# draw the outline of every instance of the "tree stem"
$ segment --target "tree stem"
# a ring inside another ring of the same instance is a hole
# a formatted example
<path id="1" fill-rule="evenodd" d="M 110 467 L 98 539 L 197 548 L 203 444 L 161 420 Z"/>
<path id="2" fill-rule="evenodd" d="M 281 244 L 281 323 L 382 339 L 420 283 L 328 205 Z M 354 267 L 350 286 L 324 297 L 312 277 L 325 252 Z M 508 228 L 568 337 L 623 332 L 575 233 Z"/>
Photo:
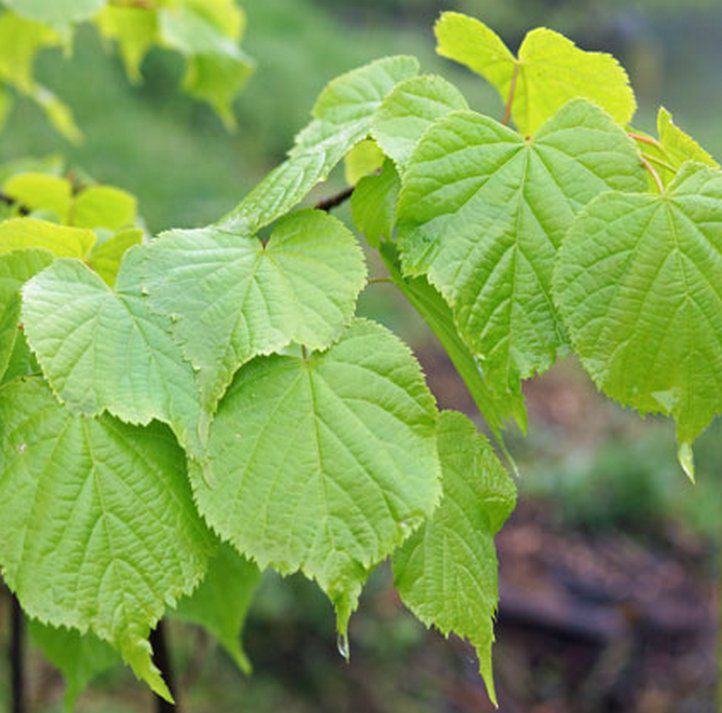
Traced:
<path id="1" fill-rule="evenodd" d="M 663 183 L 659 174 L 649 161 L 643 156 L 641 156 L 641 161 L 643 165 L 653 178 L 658 189 L 660 193 L 664 193 L 665 188 Z"/>
<path id="2" fill-rule="evenodd" d="M 12 713 L 26 713 L 26 693 L 24 669 L 24 631 L 25 625 L 23 613 L 18 600 L 14 594 L 10 592 L 11 612 L 11 633 L 8 652 L 10 661 L 12 701 Z"/>
<path id="3" fill-rule="evenodd" d="M 154 662 L 161 672 L 166 683 L 176 703 L 175 705 L 171 704 L 160 697 L 156 695 L 155 702 L 155 709 L 156 713 L 173 713 L 179 711 L 179 694 L 174 677 L 171 660 L 170 659 L 165 622 L 161 619 L 150 635 L 150 641 L 153 651 Z"/>
<path id="4" fill-rule="evenodd" d="M 515 64 L 511 80 L 510 88 L 503 116 L 501 123 L 504 125 L 508 124 L 511 116 L 511 112 L 515 96 L 516 89 L 519 73 L 519 64 L 515 62 Z"/>
<path id="5" fill-rule="evenodd" d="M 338 193 L 329 197 L 319 201 L 315 206 L 316 210 L 321 210 L 327 212 L 340 205 L 350 198 L 354 190 L 354 186 L 351 186 Z"/>

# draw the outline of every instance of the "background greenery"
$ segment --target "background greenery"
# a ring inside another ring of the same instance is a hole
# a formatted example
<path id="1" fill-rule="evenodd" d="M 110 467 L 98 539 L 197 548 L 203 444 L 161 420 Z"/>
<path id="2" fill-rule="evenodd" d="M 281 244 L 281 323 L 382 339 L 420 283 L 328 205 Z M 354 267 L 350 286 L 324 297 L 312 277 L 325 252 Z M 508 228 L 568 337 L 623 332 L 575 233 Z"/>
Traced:
<path id="1" fill-rule="evenodd" d="M 478 16 L 497 29 L 513 47 L 528 28 L 543 24 L 570 34 L 583 48 L 612 50 L 629 70 L 641 104 L 637 125 L 649 130 L 659 101 L 675 114 L 675 120 L 719 158 L 722 154 L 722 77 L 722 6 L 713 0 L 464 0 L 443 3 L 426 0 L 244 0 L 249 25 L 244 45 L 259 63 L 257 72 L 237 102 L 238 132 L 229 135 L 210 110 L 177 92 L 181 60 L 155 50 L 144 64 L 145 84 L 130 87 L 114 52 L 106 52 L 93 29 L 81 27 L 74 55 L 65 62 L 59 50 L 42 54 L 37 76 L 71 105 L 87 140 L 71 147 L 52 131 L 35 106 L 21 100 L 0 140 L 0 160 L 62 152 L 73 166 L 136 194 L 150 230 L 201 225 L 222 215 L 283 156 L 298 128 L 304 125 L 314 96 L 329 79 L 372 58 L 398 52 L 418 55 L 426 72 L 440 72 L 460 86 L 474 107 L 494 116 L 502 112 L 497 98 L 476 77 L 435 56 L 431 23 L 441 9 L 458 9 Z M 240 679 L 232 664 L 201 636 L 178 624 L 172 630 L 177 666 L 190 686 L 185 697 L 186 711 L 418 711 L 487 711 L 473 660 L 465 646 L 428 635 L 401 610 L 389 588 L 386 570 L 375 574 L 352 626 L 352 665 L 347 668 L 334 651 L 333 620 L 328 605 L 313 587 L 296 577 L 281 584 L 269 577 L 255 603 L 246 640 L 257 671 L 251 679 Z M 671 427 L 652 420 L 642 423 L 599 399 L 575 364 L 563 364 L 529 390 L 530 422 L 528 439 L 513 436 L 511 446 L 521 468 L 521 496 L 554 502 L 554 518 L 572 531 L 626 530 L 644 543 L 662 540 L 669 521 L 712 545 L 720 541 L 722 502 L 722 425 L 716 423 L 698 443 L 698 486 L 692 487 L 677 468 Z M 420 322 L 378 289 L 363 296 L 362 309 L 379 312 L 415 345 L 443 405 L 466 406 L 465 396 Z M 148 694 L 125 673 L 112 673 L 82 699 L 81 710 L 111 712 L 149 710 Z M 58 680 L 33 658 L 34 690 L 39 710 L 59 710 Z M 449 682 L 471 693 L 459 703 L 449 692 Z M 715 553 L 707 557 L 708 576 L 715 575 Z M 690 711 L 711 711 L 711 699 Z M 334 191 L 338 177 L 323 192 Z"/>

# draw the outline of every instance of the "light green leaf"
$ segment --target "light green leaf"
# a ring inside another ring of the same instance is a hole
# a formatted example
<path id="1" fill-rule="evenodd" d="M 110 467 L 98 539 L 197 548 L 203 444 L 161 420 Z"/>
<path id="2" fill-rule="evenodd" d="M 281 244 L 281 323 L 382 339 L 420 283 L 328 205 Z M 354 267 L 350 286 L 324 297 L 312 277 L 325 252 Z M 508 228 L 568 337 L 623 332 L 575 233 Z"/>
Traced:
<path id="1" fill-rule="evenodd" d="M 600 389 L 610 397 L 643 413 L 662 413 L 674 417 L 683 454 L 690 452 L 690 444 L 722 410 L 722 193 L 722 172 L 690 163 L 685 165 L 663 195 L 610 192 L 595 199 L 578 217 L 561 247 L 554 276 L 555 296 L 577 354 Z M 688 474 L 692 474 L 691 462 L 686 463 Z"/>
<path id="2" fill-rule="evenodd" d="M 37 84 L 33 86 L 29 96 L 38 104 L 45 114 L 47 118 L 59 133 L 72 143 L 80 143 L 84 136 L 76 124 L 71 111 L 67 105 L 66 105 L 48 89 Z"/>
<path id="3" fill-rule="evenodd" d="M 606 53 L 582 51 L 562 35 L 546 28 L 538 28 L 529 32 L 522 42 L 517 59 L 509 51 L 498 36 L 479 20 L 454 12 L 445 12 L 435 26 L 439 54 L 465 65 L 486 79 L 496 88 L 505 103 L 511 98 L 511 115 L 517 128 L 525 135 L 532 135 L 568 101 L 577 97 L 588 99 L 603 108 L 620 124 L 628 124 L 636 109 L 636 101 L 626 73 L 614 57 Z"/>
<path id="4" fill-rule="evenodd" d="M 504 444 L 502 433 L 510 420 L 514 420 L 522 432 L 526 432 L 527 421 L 523 394 L 520 387 L 515 391 L 496 382 L 491 382 L 475 357 L 457 331 L 451 310 L 444 299 L 425 277 L 404 277 L 401 271 L 395 244 L 386 241 L 380 247 L 380 253 L 394 283 L 427 324 L 440 343 L 464 382 L 473 400 L 494 436 L 499 447 L 513 466 L 513 461 Z"/>
<path id="5" fill-rule="evenodd" d="M 373 117 L 382 101 L 397 83 L 416 75 L 418 71 L 418 61 L 411 57 L 397 56 L 381 59 L 342 75 L 330 82 L 320 95 L 313 110 L 314 120 L 297 136 L 295 145 L 286 161 L 275 169 L 245 197 L 237 207 L 220 222 L 222 226 L 250 233 L 254 233 L 277 219 L 298 204 L 318 182 L 326 179 L 331 171 L 344 157 L 353 146 L 367 137 L 370 131 Z"/>
<path id="6" fill-rule="evenodd" d="M 57 216 L 57 220 L 62 223 L 66 222 L 71 199 L 71 187 L 68 181 L 62 178 L 44 173 L 28 172 L 15 175 L 5 182 L 3 186 L 4 193 L 14 199 L 16 203 L 31 211 L 40 210 L 50 211 Z"/>
<path id="7" fill-rule="evenodd" d="M 666 156 L 677 169 L 686 161 L 695 161 L 716 168 L 720 167 L 717 161 L 690 136 L 681 129 L 674 123 L 672 114 L 663 107 L 658 110 L 657 124 L 658 136 Z"/>
<path id="8" fill-rule="evenodd" d="M 374 173 L 382 167 L 385 157 L 383 152 L 379 147 L 377 143 L 371 139 L 367 139 L 360 142 L 351 149 L 346 156 L 344 162 L 344 172 L 346 181 L 349 185 L 354 186 L 364 177 Z"/>
<path id="9" fill-rule="evenodd" d="M 41 651 L 47 660 L 60 670 L 65 681 L 65 688 L 64 708 L 67 713 L 74 711 L 77 698 L 90 683 L 101 674 L 119 665 L 121 661 L 119 654 L 107 643 L 90 632 L 83 634 L 74 629 L 58 628 L 46 625 L 36 620 L 30 619 L 28 628 L 31 640 Z"/>
<path id="10" fill-rule="evenodd" d="M 138 7 L 116 7 L 108 4 L 98 16 L 96 20 L 101 35 L 108 40 L 115 40 L 129 78 L 133 83 L 141 80 L 140 67 L 147 53 L 159 40 L 158 25 L 158 16 L 154 10 Z"/>
<path id="11" fill-rule="evenodd" d="M 21 303 L 20 291 L 23 284 L 34 275 L 42 270 L 52 262 L 53 258 L 51 254 L 41 250 L 22 250 L 0 256 L 0 378 L 4 375 L 7 370 L 14 351 L 19 332 L 19 323 Z"/>
<path id="12" fill-rule="evenodd" d="M 95 245 L 88 258 L 88 264 L 110 287 L 114 286 L 121 263 L 126 252 L 132 247 L 141 243 L 143 238 L 143 232 L 138 229 L 130 229 L 119 232 L 103 242 Z"/>
<path id="13" fill-rule="evenodd" d="M 174 320 L 173 331 L 187 358 L 200 372 L 206 406 L 211 410 L 238 368 L 254 356 L 276 352 L 293 342 L 313 349 L 326 348 L 353 316 L 357 297 L 364 285 L 366 273 L 362 252 L 349 230 L 334 217 L 319 211 L 301 211 L 279 221 L 267 245 L 257 238 L 211 227 L 198 230 L 174 231 L 151 244 L 147 253 L 144 284 L 153 308 Z"/>
<path id="14" fill-rule="evenodd" d="M 9 11 L 0 12 L 0 77 L 25 94 L 31 94 L 35 85 L 33 78 L 33 70 L 35 58 L 38 52 L 45 47 L 57 46 L 61 44 L 61 38 L 56 32 L 42 24 L 19 16 Z"/>
<path id="15" fill-rule="evenodd" d="M 396 217 L 396 206 L 401 185 L 399 177 L 392 161 L 386 160 L 380 175 L 366 176 L 359 181 L 351 197 L 351 208 L 353 221 L 358 231 L 363 233 L 368 243 L 373 247 L 377 247 L 382 239 L 391 239 Z"/>
<path id="16" fill-rule="evenodd" d="M 194 454 L 199 453 L 201 435 L 199 431 L 200 408 L 198 390 L 192 368 L 183 358 L 180 349 L 170 334 L 170 321 L 151 311 L 140 287 L 139 265 L 145 254 L 137 248 L 123 260 L 115 292 L 83 263 L 75 260 L 60 260 L 24 285 L 22 315 L 26 336 L 51 386 L 60 399 L 75 412 L 95 416 L 105 411 L 127 422 L 144 425 L 155 418 L 170 425 L 181 443 Z"/>
<path id="17" fill-rule="evenodd" d="M 60 257 L 70 257 L 83 258 L 92 248 L 96 240 L 95 234 L 89 230 L 64 226 L 33 218 L 15 218 L 0 222 L 0 254 L 31 248 L 38 248 L 46 250 Z"/>
<path id="18" fill-rule="evenodd" d="M 248 611 L 261 578 L 261 573 L 256 565 L 238 554 L 233 548 L 226 544 L 221 544 L 214 558 L 210 560 L 207 573 L 204 580 L 191 596 L 181 600 L 173 615 L 181 619 L 200 626 L 207 630 L 218 640 L 240 669 L 248 675 L 251 671 L 251 664 L 241 646 L 241 635 Z"/>
<path id="19" fill-rule="evenodd" d="M 87 188 L 78 194 L 73 203 L 71 214 L 71 224 L 77 227 L 93 229 L 104 228 L 115 231 L 130 227 L 135 224 L 137 216 L 137 201 L 135 197 L 123 190 L 111 186 L 98 185 Z"/>
<path id="20" fill-rule="evenodd" d="M 383 102 L 373 121 L 372 134 L 387 156 L 393 159 L 400 168 L 404 167 L 424 131 L 437 119 L 452 111 L 468 109 L 466 100 L 456 87 L 437 75 L 426 75 L 407 80 L 398 84 Z"/>
<path id="21" fill-rule="evenodd" d="M 91 631 L 114 646 L 139 677 L 161 696 L 171 697 L 152 659 L 147 637 L 150 629 L 179 597 L 190 592 L 203 576 L 212 540 L 194 508 L 184 468 L 185 457 L 166 428 L 156 424 L 143 428 L 129 426 L 108 416 L 95 419 L 76 415 L 59 404 L 40 378 L 14 381 L 0 389 L 0 563 L 5 581 L 17 595 L 27 615 L 49 624 Z"/>
<path id="22" fill-rule="evenodd" d="M 437 627 L 446 637 L 452 632 L 469 640 L 477 650 L 480 669 L 492 701 L 497 704 L 492 672 L 491 648 L 494 641 L 494 619 L 498 604 L 498 568 L 494 538 L 516 505 L 516 489 L 485 437 L 478 433 L 472 423 L 460 413 L 442 412 L 438 426 L 438 447 L 442 470 L 442 500 L 433 515 L 393 556 L 392 561 L 396 585 L 403 602 L 425 625 Z"/>
<path id="23" fill-rule="evenodd" d="M 91 18 L 101 9 L 107 0 L 4 0 L 4 4 L 22 16 L 55 27 L 63 27 L 73 23 L 78 23 Z"/>
<path id="24" fill-rule="evenodd" d="M 162 9 L 159 13 L 159 28 L 161 41 L 167 46 L 180 52 L 187 59 L 187 67 L 183 82 L 183 89 L 193 97 L 209 102 L 230 129 L 235 123 L 232 110 L 232 101 L 250 76 L 254 67 L 253 61 L 241 49 L 234 38 L 223 31 L 229 28 L 216 25 L 214 16 L 199 11 L 200 3 L 192 3 Z"/>
<path id="25" fill-rule="evenodd" d="M 550 291 L 553 265 L 557 249 L 575 214 L 596 195 L 609 189 L 642 190 L 647 182 L 632 140 L 603 111 L 580 99 L 567 104 L 529 141 L 490 118 L 471 112 L 457 112 L 444 117 L 425 133 L 404 174 L 397 215 L 402 262 L 407 275 L 426 274 L 451 306 L 459 332 L 480 361 L 489 379 L 503 391 L 519 392 L 519 381 L 549 367 L 567 339 L 553 304 Z"/>
<path id="26" fill-rule="evenodd" d="M 209 457 L 203 472 L 194 467 L 191 477 L 199 510 L 220 536 L 263 567 L 271 565 L 283 574 L 299 570 L 316 581 L 336 606 L 338 632 L 345 637 L 349 619 L 370 569 L 384 558 L 432 512 L 439 496 L 438 463 L 435 445 L 436 409 L 419 367 L 406 346 L 379 324 L 357 320 L 327 351 L 304 357 L 282 356 L 259 357 L 240 370 L 218 410 L 210 430 Z"/>

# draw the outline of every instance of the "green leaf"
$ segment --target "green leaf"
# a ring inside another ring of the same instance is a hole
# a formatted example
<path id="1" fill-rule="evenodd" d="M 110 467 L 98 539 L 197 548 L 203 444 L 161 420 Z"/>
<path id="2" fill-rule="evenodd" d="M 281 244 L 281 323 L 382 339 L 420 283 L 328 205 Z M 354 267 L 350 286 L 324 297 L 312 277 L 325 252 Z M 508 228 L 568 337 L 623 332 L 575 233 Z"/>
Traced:
<path id="1" fill-rule="evenodd" d="M 494 538 L 516 505 L 516 489 L 485 437 L 478 433 L 472 423 L 460 413 L 442 412 L 438 426 L 438 447 L 442 470 L 442 500 L 433 515 L 393 556 L 392 561 L 396 585 L 403 602 L 425 625 L 437 627 L 446 637 L 452 632 L 469 640 L 476 648 L 481 673 L 486 683 L 490 698 L 497 705 L 492 673 L 491 647 L 494 641 L 494 619 L 498 604 L 498 568 Z"/>
<path id="2" fill-rule="evenodd" d="M 162 697 L 171 697 L 151 659 L 151 648 L 146 639 L 150 629 L 179 597 L 190 592 L 203 576 L 212 540 L 195 510 L 184 468 L 185 457 L 166 428 L 156 424 L 144 429 L 127 425 L 108 416 L 95 419 L 77 415 L 59 404 L 40 378 L 14 381 L 0 389 L 0 563 L 5 581 L 16 594 L 28 615 L 48 624 L 92 631 L 115 647 L 138 676 Z"/>
<path id="3" fill-rule="evenodd" d="M 578 217 L 561 247 L 554 277 L 555 296 L 577 354 L 599 388 L 610 397 L 643 413 L 662 413 L 674 417 L 682 453 L 689 462 L 690 444 L 722 410 L 722 197 L 722 172 L 690 163 L 685 165 L 663 195 L 609 193 L 597 197 Z M 685 463 L 689 475 L 693 474 L 690 462 Z"/>
<path id="4" fill-rule="evenodd" d="M 251 664 L 241 646 L 241 635 L 248 611 L 261 578 L 261 572 L 255 564 L 241 556 L 229 545 L 221 544 L 214 558 L 209 562 L 207 574 L 204 580 L 191 596 L 181 600 L 173 615 L 181 619 L 200 626 L 207 630 L 218 640 L 240 669 L 248 675 L 251 671 Z"/>
<path id="5" fill-rule="evenodd" d="M 115 292 L 100 277 L 78 260 L 60 260 L 28 282 L 23 289 L 22 317 L 27 338 L 50 384 L 61 400 L 75 412 L 91 416 L 105 411 L 127 422 L 144 425 L 155 419 L 170 424 L 181 443 L 195 453 L 199 452 L 199 428 L 200 410 L 197 386 L 192 368 L 183 358 L 180 349 L 170 334 L 170 322 L 150 309 L 140 287 L 139 266 L 145 254 L 137 248 L 123 260 Z"/>
<path id="6" fill-rule="evenodd" d="M 42 270 L 52 262 L 53 258 L 51 254 L 41 250 L 22 250 L 0 256 L 0 378 L 4 375 L 7 370 L 14 351 L 19 332 L 19 323 L 21 303 L 20 291 L 23 284 L 34 275 Z"/>
<path id="7" fill-rule="evenodd" d="M 53 223 L 33 218 L 15 218 L 0 222 L 0 254 L 32 248 L 42 249 L 61 257 L 70 257 L 83 258 L 91 249 L 96 241 L 96 235 L 91 230 L 63 226 Z"/>
<path id="8" fill-rule="evenodd" d="M 719 163 L 691 137 L 676 125 L 673 120 L 672 114 L 663 107 L 660 107 L 657 119 L 658 136 L 666 156 L 677 169 L 686 161 L 694 161 L 705 164 L 714 168 L 720 168 Z"/>
<path id="9" fill-rule="evenodd" d="M 40 107 L 44 112 L 46 117 L 58 132 L 69 141 L 76 144 L 81 142 L 83 138 L 82 133 L 76 124 L 71 111 L 67 105 L 66 105 L 48 89 L 36 84 L 32 89 L 29 95 Z"/>
<path id="10" fill-rule="evenodd" d="M 473 400 L 508 460 L 513 463 L 504 443 L 502 433 L 509 421 L 513 418 L 522 431 L 526 431 L 527 421 L 522 390 L 501 389 L 499 384 L 490 382 L 479 362 L 459 335 L 454 323 L 452 312 L 444 299 L 425 277 L 410 278 L 402 275 L 395 245 L 387 242 L 381 245 L 380 252 L 392 280 L 409 302 L 421 316 L 442 345 L 465 384 Z"/>
<path id="11" fill-rule="evenodd" d="M 362 252 L 349 230 L 334 217 L 319 211 L 301 211 L 279 221 L 267 245 L 255 237 L 211 227 L 198 230 L 174 231 L 151 244 L 147 253 L 144 284 L 153 308 L 174 320 L 173 331 L 187 358 L 200 372 L 206 406 L 211 410 L 239 367 L 255 356 L 279 351 L 293 342 L 314 349 L 326 348 L 353 316 L 357 297 L 364 285 L 366 273 Z"/>
<path id="12" fill-rule="evenodd" d="M 47 660 L 55 666 L 62 673 L 66 686 L 64 702 L 65 711 L 69 713 L 74 710 L 77 698 L 96 677 L 120 664 L 121 660 L 120 656 L 110 645 L 91 633 L 81 634 L 78 630 L 48 626 L 36 620 L 30 619 L 28 629 L 32 642 L 39 648 Z"/>
<path id="13" fill-rule="evenodd" d="M 385 157 L 383 152 L 379 147 L 377 143 L 371 139 L 367 139 L 356 144 L 345 157 L 344 166 L 344 172 L 346 181 L 349 185 L 354 186 L 364 177 L 374 173 L 382 167 Z"/>
<path id="14" fill-rule="evenodd" d="M 158 41 L 159 37 L 157 13 L 153 10 L 139 7 L 118 7 L 106 5 L 96 19 L 100 35 L 109 40 L 115 40 L 129 78 L 133 83 L 141 80 L 140 67 L 147 53 Z"/>
<path id="15" fill-rule="evenodd" d="M 0 12 L 0 77 L 25 94 L 31 94 L 35 85 L 33 78 L 33 69 L 36 55 L 42 48 L 61 45 L 61 38 L 56 32 L 42 24 L 19 16 L 9 11 Z"/>
<path id="16" fill-rule="evenodd" d="M 425 133 L 404 174 L 397 215 L 402 264 L 407 275 L 425 274 L 450 305 L 460 334 L 480 361 L 489 379 L 503 392 L 519 393 L 519 380 L 549 368 L 567 339 L 551 299 L 551 275 L 557 249 L 575 214 L 596 195 L 609 189 L 642 190 L 647 182 L 632 140 L 603 112 L 584 100 L 567 103 L 530 141 L 488 117 L 470 112 L 449 113 Z"/>
<path id="17" fill-rule="evenodd" d="M 91 18 L 101 9 L 106 0 L 53 0 L 49 2 L 45 0 L 4 0 L 4 4 L 22 16 L 54 27 L 62 27 L 74 23 L 78 23 Z"/>
<path id="18" fill-rule="evenodd" d="M 130 227 L 135 224 L 137 216 L 137 200 L 130 194 L 120 189 L 110 186 L 97 185 L 86 188 L 75 199 L 72 206 L 71 219 L 72 226 L 93 229 L 104 228 L 115 231 Z"/>
<path id="19" fill-rule="evenodd" d="M 590 100 L 604 109 L 620 124 L 628 124 L 636 109 L 636 101 L 626 73 L 614 57 L 606 53 L 582 51 L 562 35 L 546 28 L 537 28 L 528 33 L 521 44 L 517 60 L 496 34 L 480 21 L 459 13 L 447 12 L 442 14 L 435 27 L 438 42 L 437 53 L 465 65 L 488 81 L 496 88 L 504 102 L 511 100 L 511 115 L 517 128 L 525 135 L 532 135 L 569 100 L 580 97 Z"/>
<path id="20" fill-rule="evenodd" d="M 71 201 L 71 187 L 69 182 L 62 178 L 44 173 L 33 172 L 15 174 L 3 184 L 3 192 L 12 198 L 19 205 L 32 211 L 39 210 L 52 212 L 60 223 L 66 222 Z"/>
<path id="21" fill-rule="evenodd" d="M 250 57 L 243 52 L 233 37 L 224 32 L 229 27 L 216 25 L 216 17 L 199 11 L 200 4 L 187 3 L 182 5 L 163 8 L 159 13 L 159 30 L 161 41 L 167 46 L 178 51 L 186 58 L 187 68 L 183 80 L 183 89 L 193 97 L 206 101 L 218 112 L 227 127 L 232 128 L 235 123 L 232 111 L 232 102 L 253 71 L 254 65 Z"/>
<path id="22" fill-rule="evenodd" d="M 269 565 L 286 574 L 299 570 L 317 581 L 335 606 L 339 633 L 345 637 L 348 621 L 369 571 L 407 537 L 433 510 L 439 496 L 438 463 L 435 447 L 436 409 L 419 367 L 406 346 L 379 324 L 357 320 L 327 351 L 304 357 L 282 356 L 259 357 L 240 370 L 218 410 L 211 427 L 208 460 L 202 473 L 198 466 L 190 471 L 198 508 L 217 533 L 264 568 Z"/>
<path id="23" fill-rule="evenodd" d="M 407 80 L 398 84 L 383 102 L 373 121 L 372 134 L 385 153 L 396 162 L 398 167 L 403 168 L 408 161 L 423 132 L 436 120 L 452 111 L 468 109 L 466 100 L 456 87 L 437 75 L 426 75 Z"/>
<path id="24" fill-rule="evenodd" d="M 113 287 L 125 253 L 132 247 L 141 243 L 143 239 L 143 232 L 138 229 L 128 229 L 117 233 L 103 242 L 95 245 L 88 258 L 89 265 L 109 286 Z"/>
<path id="25" fill-rule="evenodd" d="M 358 231 L 363 233 L 368 243 L 374 247 L 378 246 L 382 238 L 391 239 L 396 217 L 396 206 L 401 183 L 392 161 L 387 159 L 380 174 L 364 177 L 358 182 L 351 198 L 351 208 L 353 221 Z"/>
<path id="26" fill-rule="evenodd" d="M 397 83 L 418 74 L 418 61 L 411 57 L 396 56 L 381 59 L 342 75 L 330 82 L 320 95 L 313 110 L 314 119 L 296 138 L 296 142 L 287 160 L 276 168 L 247 195 L 236 208 L 220 222 L 223 227 L 253 233 L 270 224 L 298 204 L 318 182 L 326 179 L 331 171 L 357 143 L 366 138 L 370 132 L 374 115 L 383 100 Z"/>

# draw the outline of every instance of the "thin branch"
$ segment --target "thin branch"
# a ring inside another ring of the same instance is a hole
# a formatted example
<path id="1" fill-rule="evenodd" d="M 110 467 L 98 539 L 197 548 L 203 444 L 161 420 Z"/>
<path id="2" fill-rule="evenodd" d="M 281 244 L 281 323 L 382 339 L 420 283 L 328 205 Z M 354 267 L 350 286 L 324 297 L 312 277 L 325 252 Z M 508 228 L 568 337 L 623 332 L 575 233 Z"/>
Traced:
<path id="1" fill-rule="evenodd" d="M 389 277 L 385 277 L 381 276 L 382 277 L 374 277 L 367 280 L 367 285 L 378 284 L 393 284 L 393 280 Z"/>
<path id="2" fill-rule="evenodd" d="M 354 186 L 351 186 L 338 193 L 327 198 L 320 200 L 315 206 L 316 209 L 328 212 L 346 202 L 351 196 L 354 190 Z"/>
<path id="3" fill-rule="evenodd" d="M 176 702 L 175 706 L 157 695 L 155 699 L 156 703 L 155 707 L 156 713 L 172 713 L 178 710 L 178 692 L 175 681 L 170 657 L 164 620 L 160 620 L 155 628 L 150 635 L 150 641 L 153 651 L 154 662 L 162 674 L 167 686 Z"/>
<path id="4" fill-rule="evenodd" d="M 647 160 L 652 163 L 655 163 L 661 167 L 673 173 L 677 171 L 671 164 L 664 160 L 654 156 L 645 152 L 641 152 L 641 155 Z"/>
<path id="5" fill-rule="evenodd" d="M 656 139 L 652 137 L 637 133 L 633 132 L 627 132 L 627 135 L 631 138 L 639 142 L 654 146 L 659 149 L 664 150 L 663 145 Z"/>
<path id="6" fill-rule="evenodd" d="M 643 165 L 653 178 L 655 182 L 660 193 L 664 193 L 665 190 L 664 185 L 659 174 L 649 161 L 643 156 L 641 156 L 640 159 Z"/>
<path id="7" fill-rule="evenodd" d="M 503 116 L 501 123 L 504 125 L 508 125 L 511 115 L 511 111 L 515 96 L 520 67 L 519 62 L 515 63 L 511 81 L 510 88 Z"/>
<path id="8" fill-rule="evenodd" d="M 10 592 L 11 612 L 11 634 L 8 652 L 9 656 L 11 673 L 12 713 L 26 713 L 26 691 L 24 669 L 24 616 L 18 600 L 14 594 Z"/>

